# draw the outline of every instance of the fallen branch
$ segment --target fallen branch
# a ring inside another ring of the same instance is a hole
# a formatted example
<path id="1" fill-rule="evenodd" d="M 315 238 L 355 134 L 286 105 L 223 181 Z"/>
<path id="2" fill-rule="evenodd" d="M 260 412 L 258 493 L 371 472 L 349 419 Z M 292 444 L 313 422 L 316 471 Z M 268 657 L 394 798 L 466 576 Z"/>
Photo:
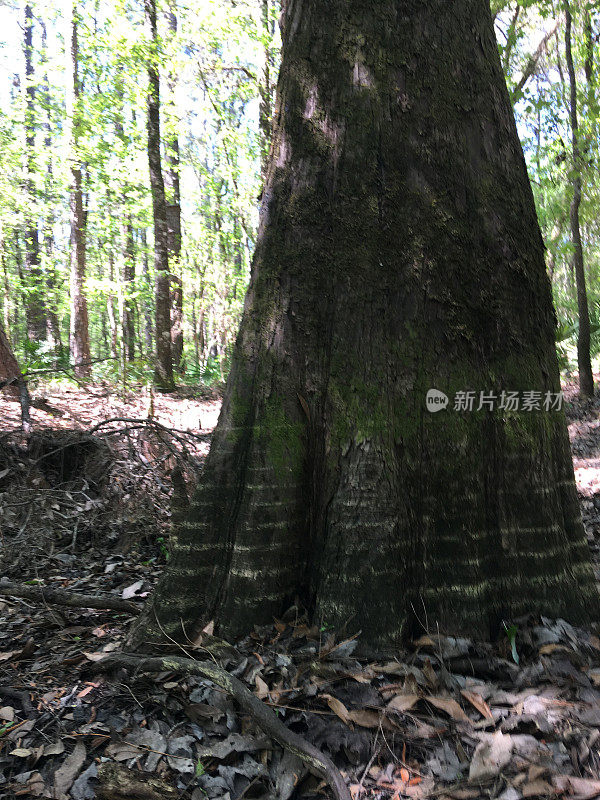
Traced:
<path id="1" fill-rule="evenodd" d="M 11 596 L 40 601 L 44 603 L 80 608 L 106 609 L 138 615 L 142 607 L 132 602 L 111 596 L 103 595 L 86 595 L 53 588 L 31 585 L 14 584 L 6 580 L 0 580 L 0 596 Z"/>
<path id="2" fill-rule="evenodd" d="M 251 716 L 263 731 L 275 740 L 285 749 L 302 760 L 310 769 L 329 784 L 336 800 L 351 800 L 350 792 L 340 772 L 329 758 L 299 735 L 289 730 L 270 708 L 249 691 L 240 680 L 212 662 L 194 660 L 177 656 L 153 657 L 141 657 L 124 654 L 113 654 L 85 668 L 88 673 L 109 672 L 117 668 L 133 668 L 137 671 L 150 672 L 174 672 L 186 674 L 197 674 L 209 679 L 236 700 L 243 710 Z"/>

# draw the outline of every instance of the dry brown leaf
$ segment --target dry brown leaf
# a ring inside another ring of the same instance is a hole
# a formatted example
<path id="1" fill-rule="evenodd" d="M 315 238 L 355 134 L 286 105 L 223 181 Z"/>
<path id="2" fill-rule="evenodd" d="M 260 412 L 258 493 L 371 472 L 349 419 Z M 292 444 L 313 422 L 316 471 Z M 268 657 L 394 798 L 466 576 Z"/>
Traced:
<path id="1" fill-rule="evenodd" d="M 573 653 L 572 649 L 560 644 L 556 643 L 550 643 L 539 647 L 539 655 L 547 655 L 555 653 Z"/>
<path id="2" fill-rule="evenodd" d="M 268 697 L 269 691 L 268 686 L 264 680 L 257 674 L 255 677 L 255 683 L 256 689 L 255 693 L 258 698 L 262 700 Z"/>
<path id="3" fill-rule="evenodd" d="M 524 784 L 520 789 L 523 798 L 543 796 L 555 793 L 554 787 L 550 784 L 540 778 L 539 780 L 529 782 Z"/>
<path id="4" fill-rule="evenodd" d="M 510 735 L 505 735 L 501 731 L 497 732 L 484 738 L 476 747 L 471 761 L 469 773 L 469 782 L 474 783 L 487 781 L 496 777 L 510 761 L 513 749 L 513 742 Z"/>
<path id="5" fill-rule="evenodd" d="M 435 785 L 434 779 L 430 776 L 425 776 L 419 784 L 413 784 L 410 781 L 408 785 L 404 785 L 401 791 L 401 795 L 418 800 L 430 797 Z"/>
<path id="6" fill-rule="evenodd" d="M 461 695 L 477 709 L 481 713 L 484 718 L 493 719 L 493 715 L 489 706 L 478 693 L 473 692 L 466 690 L 461 690 Z"/>
<path id="7" fill-rule="evenodd" d="M 331 695 L 322 693 L 321 698 L 325 699 L 330 708 L 345 724 L 349 725 L 350 719 L 349 711 L 343 703 Z"/>
<path id="8" fill-rule="evenodd" d="M 536 781 L 549 771 L 549 767 L 542 765 L 537 765 L 533 764 L 529 767 L 528 774 L 528 781 L 532 782 Z"/>
<path id="9" fill-rule="evenodd" d="M 478 788 L 471 788 L 467 787 L 465 788 L 459 788 L 452 790 L 448 790 L 448 796 L 454 800 L 474 800 L 479 797 L 481 793 Z"/>
<path id="10" fill-rule="evenodd" d="M 457 701 L 451 698 L 445 698 L 434 696 L 427 696 L 425 699 L 437 708 L 443 711 L 456 721 L 462 721 L 471 724 L 471 721 L 460 706 Z"/>
<path id="11" fill-rule="evenodd" d="M 431 687 L 434 689 L 438 688 L 439 681 L 434 669 L 428 657 L 424 663 L 422 667 L 422 671 Z"/>
<path id="12" fill-rule="evenodd" d="M 398 712 L 403 713 L 412 709 L 419 699 L 419 695 L 415 694 L 397 694 L 387 703 L 387 709 L 393 710 Z"/>
<path id="13" fill-rule="evenodd" d="M 600 781 L 561 775 L 553 775 L 552 782 L 555 789 L 562 793 L 566 793 L 574 800 L 591 800 L 596 797 L 600 796 Z"/>
<path id="14" fill-rule="evenodd" d="M 416 648 L 424 648 L 435 649 L 435 642 L 427 635 L 423 635 L 418 639 L 413 641 L 412 645 Z"/>
<path id="15" fill-rule="evenodd" d="M 350 720 L 361 727 L 370 728 L 378 728 L 380 724 L 381 718 L 379 714 L 376 711 L 365 709 L 355 710 L 347 712 Z"/>
<path id="16" fill-rule="evenodd" d="M 33 754 L 34 750 L 30 748 L 16 748 L 7 754 L 14 757 L 23 758 L 28 757 Z"/>
<path id="17" fill-rule="evenodd" d="M 106 657 L 106 652 L 83 652 L 83 654 L 87 660 L 94 662 L 99 661 Z"/>
<path id="18" fill-rule="evenodd" d="M 355 784 L 350 784 L 348 788 L 349 788 L 350 793 L 352 800 L 355 800 L 365 793 L 367 789 L 362 785 L 357 783 Z"/>

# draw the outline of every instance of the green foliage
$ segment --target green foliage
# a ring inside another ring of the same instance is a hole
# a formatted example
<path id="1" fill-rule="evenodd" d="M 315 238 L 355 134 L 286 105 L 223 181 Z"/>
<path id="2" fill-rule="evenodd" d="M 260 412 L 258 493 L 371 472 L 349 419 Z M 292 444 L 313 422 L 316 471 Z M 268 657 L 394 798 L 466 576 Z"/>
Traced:
<path id="1" fill-rule="evenodd" d="M 266 58 L 271 68 L 269 95 L 273 96 L 278 46 L 275 3 L 264 20 L 261 0 L 243 0 L 237 4 L 210 3 L 175 4 L 177 31 L 171 31 L 166 15 L 167 3 L 158 6 L 159 38 L 156 47 L 149 43 L 142 4 L 128 0 L 101 0 L 95 4 L 78 3 L 79 75 L 82 92 L 75 111 L 86 215 L 86 288 L 94 377 L 123 382 L 146 380 L 153 361 L 154 285 L 152 209 L 148 170 L 146 118 L 147 67 L 150 60 L 158 67 L 161 79 L 163 166 L 168 202 L 172 202 L 167 144 L 177 134 L 180 152 L 178 173 L 181 184 L 182 246 L 180 261 L 171 265 L 172 272 L 181 276 L 184 289 L 183 317 L 185 381 L 221 382 L 228 369 L 228 356 L 210 361 L 207 352 L 215 341 L 228 353 L 239 325 L 257 223 L 257 198 L 260 192 L 260 155 L 265 146 L 258 125 L 259 96 Z M 52 2 L 37 7 L 33 27 L 35 166 L 31 199 L 23 193 L 24 135 L 24 75 L 16 76 L 12 92 L 0 96 L 0 239 L 2 243 L 4 295 L 1 312 L 17 356 L 31 369 L 68 368 L 63 355 L 57 363 L 55 346 L 28 342 L 25 309 L 39 287 L 37 280 L 24 269 L 26 245 L 25 219 L 28 215 L 37 221 L 46 305 L 55 314 L 64 346 L 69 341 L 70 197 L 69 114 L 63 96 L 67 41 L 60 5 Z M 17 6 L 6 14 L 12 26 L 7 36 L 6 73 L 22 62 L 22 10 Z M 123 308 L 131 308 L 135 335 L 135 359 L 124 364 Z M 133 229 L 133 281 L 126 276 L 126 222 Z M 47 33 L 42 47 L 42 21 Z"/>

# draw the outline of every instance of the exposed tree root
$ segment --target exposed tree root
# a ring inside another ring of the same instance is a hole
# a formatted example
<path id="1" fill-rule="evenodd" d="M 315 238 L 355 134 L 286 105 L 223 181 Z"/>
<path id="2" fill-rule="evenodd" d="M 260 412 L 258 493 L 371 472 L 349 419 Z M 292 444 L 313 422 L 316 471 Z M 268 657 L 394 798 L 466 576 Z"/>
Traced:
<path id="1" fill-rule="evenodd" d="M 11 596 L 24 598 L 45 603 L 80 608 L 86 608 L 105 609 L 128 613 L 134 615 L 138 615 L 142 607 L 132 602 L 112 596 L 92 595 L 87 595 L 69 592 L 64 590 L 33 585 L 23 585 L 15 584 L 5 580 L 0 580 L 0 596 Z"/>
<path id="2" fill-rule="evenodd" d="M 247 689 L 241 681 L 214 663 L 176 656 L 154 657 L 141 657 L 125 654 L 112 654 L 87 668 L 87 672 L 108 672 L 120 667 L 146 672 L 163 672 L 168 671 L 189 674 L 197 674 L 209 679 L 236 700 L 243 710 L 251 716 L 264 732 L 273 738 L 285 749 L 299 758 L 315 773 L 327 782 L 337 800 L 351 800 L 350 792 L 340 772 L 329 758 L 299 735 L 289 730 L 270 708 L 263 703 Z"/>
<path id="3" fill-rule="evenodd" d="M 181 793 L 159 776 L 133 772 L 125 767 L 108 762 L 102 765 L 98 771 L 99 785 L 96 791 L 97 796 L 103 800 L 148 800 L 177 800 Z"/>

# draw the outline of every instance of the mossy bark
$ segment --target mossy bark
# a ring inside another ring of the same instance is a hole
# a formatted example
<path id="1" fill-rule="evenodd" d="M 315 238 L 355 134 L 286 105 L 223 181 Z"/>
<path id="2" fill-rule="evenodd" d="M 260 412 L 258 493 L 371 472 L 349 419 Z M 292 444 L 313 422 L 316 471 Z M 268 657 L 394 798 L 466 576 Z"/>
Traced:
<path id="1" fill-rule="evenodd" d="M 268 622 L 299 594 L 316 619 L 362 633 L 362 641 L 377 647 L 394 645 L 421 624 L 445 631 L 492 636 L 503 620 L 531 610 L 584 622 L 597 615 L 597 596 L 579 512 L 563 413 L 447 410 L 432 415 L 425 408 L 426 391 L 560 391 L 554 341 L 555 319 L 533 199 L 498 55 L 486 0 L 374 0 L 288 0 L 283 17 L 283 52 L 274 135 L 251 281 L 219 424 L 188 516 L 176 526 L 170 562 L 133 640 L 139 645 L 164 631 L 177 639 L 214 618 L 225 636 L 243 633 L 255 623 Z"/>

